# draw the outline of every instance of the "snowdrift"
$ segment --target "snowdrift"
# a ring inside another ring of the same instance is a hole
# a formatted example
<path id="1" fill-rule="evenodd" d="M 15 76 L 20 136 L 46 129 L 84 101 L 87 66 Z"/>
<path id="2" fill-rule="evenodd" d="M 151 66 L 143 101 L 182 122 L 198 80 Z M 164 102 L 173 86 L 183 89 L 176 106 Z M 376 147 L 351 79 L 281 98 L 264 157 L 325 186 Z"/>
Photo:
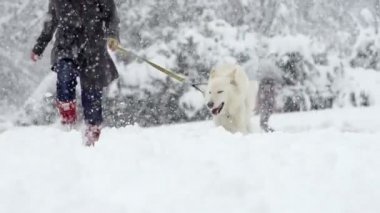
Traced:
<path id="1" fill-rule="evenodd" d="M 137 213 L 154 212 L 158 213 L 183 212 L 196 213 L 265 212 L 293 213 L 316 212 L 332 213 L 341 212 L 379 212 L 380 181 L 380 122 L 378 116 L 380 108 L 351 109 L 277 115 L 270 122 L 278 131 L 271 134 L 257 133 L 246 136 L 238 134 L 234 135 L 213 126 L 212 122 L 205 122 L 144 129 L 136 126 L 118 129 L 105 129 L 100 142 L 93 148 L 87 148 L 81 145 L 81 137 L 78 131 L 65 132 L 53 126 L 35 127 L 12 127 L 5 125 L 0 137 L 0 212 L 13 213 L 62 213 L 132 212 Z"/>

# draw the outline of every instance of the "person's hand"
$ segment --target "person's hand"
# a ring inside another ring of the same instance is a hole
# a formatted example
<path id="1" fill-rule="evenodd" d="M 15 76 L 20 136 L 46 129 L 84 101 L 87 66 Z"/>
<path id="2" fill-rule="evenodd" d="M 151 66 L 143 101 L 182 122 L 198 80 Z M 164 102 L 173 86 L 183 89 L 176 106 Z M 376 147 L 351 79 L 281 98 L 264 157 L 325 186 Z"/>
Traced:
<path id="1" fill-rule="evenodd" d="M 32 51 L 30 57 L 33 62 L 37 62 L 40 58 L 41 57 L 33 52 Z"/>
<path id="2" fill-rule="evenodd" d="M 118 46 L 119 46 L 119 41 L 117 39 L 113 38 L 108 38 L 107 43 L 108 46 L 110 50 L 115 51 L 116 51 Z"/>

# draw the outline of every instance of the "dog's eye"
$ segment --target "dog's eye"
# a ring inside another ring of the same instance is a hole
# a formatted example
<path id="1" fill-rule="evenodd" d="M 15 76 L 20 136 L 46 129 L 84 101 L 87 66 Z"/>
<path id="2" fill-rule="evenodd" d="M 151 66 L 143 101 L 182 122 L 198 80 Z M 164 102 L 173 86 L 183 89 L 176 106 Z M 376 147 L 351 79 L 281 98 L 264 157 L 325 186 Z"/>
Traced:
<path id="1" fill-rule="evenodd" d="M 216 93 L 220 94 L 224 92 L 225 91 L 219 91 Z"/>

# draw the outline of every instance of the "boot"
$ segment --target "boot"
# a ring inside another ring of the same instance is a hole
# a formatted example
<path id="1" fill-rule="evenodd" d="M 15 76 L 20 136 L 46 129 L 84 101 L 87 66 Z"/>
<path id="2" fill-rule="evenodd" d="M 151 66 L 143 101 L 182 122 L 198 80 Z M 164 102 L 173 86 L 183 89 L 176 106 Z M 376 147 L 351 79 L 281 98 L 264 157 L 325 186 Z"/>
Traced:
<path id="1" fill-rule="evenodd" d="M 57 101 L 57 103 L 56 104 L 60 115 L 61 121 L 62 124 L 65 125 L 73 126 L 76 122 L 77 121 L 76 106 L 76 102 L 74 99 L 73 101 L 65 102 Z"/>
<path id="2" fill-rule="evenodd" d="M 85 130 L 84 135 L 84 139 L 83 137 L 84 143 L 84 145 L 90 147 L 90 146 L 94 146 L 96 141 L 98 141 L 100 136 L 101 130 L 100 126 L 96 125 L 88 125 Z"/>

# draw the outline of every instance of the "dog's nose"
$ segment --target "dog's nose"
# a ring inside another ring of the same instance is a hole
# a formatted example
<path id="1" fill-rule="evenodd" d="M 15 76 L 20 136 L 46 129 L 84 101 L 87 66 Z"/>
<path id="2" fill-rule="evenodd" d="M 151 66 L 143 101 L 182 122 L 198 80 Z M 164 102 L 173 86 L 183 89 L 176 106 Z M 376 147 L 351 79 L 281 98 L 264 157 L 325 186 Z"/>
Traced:
<path id="1" fill-rule="evenodd" d="M 213 108 L 214 104 L 214 103 L 210 101 L 210 102 L 207 103 L 208 108 L 211 108 L 209 109 Z"/>

